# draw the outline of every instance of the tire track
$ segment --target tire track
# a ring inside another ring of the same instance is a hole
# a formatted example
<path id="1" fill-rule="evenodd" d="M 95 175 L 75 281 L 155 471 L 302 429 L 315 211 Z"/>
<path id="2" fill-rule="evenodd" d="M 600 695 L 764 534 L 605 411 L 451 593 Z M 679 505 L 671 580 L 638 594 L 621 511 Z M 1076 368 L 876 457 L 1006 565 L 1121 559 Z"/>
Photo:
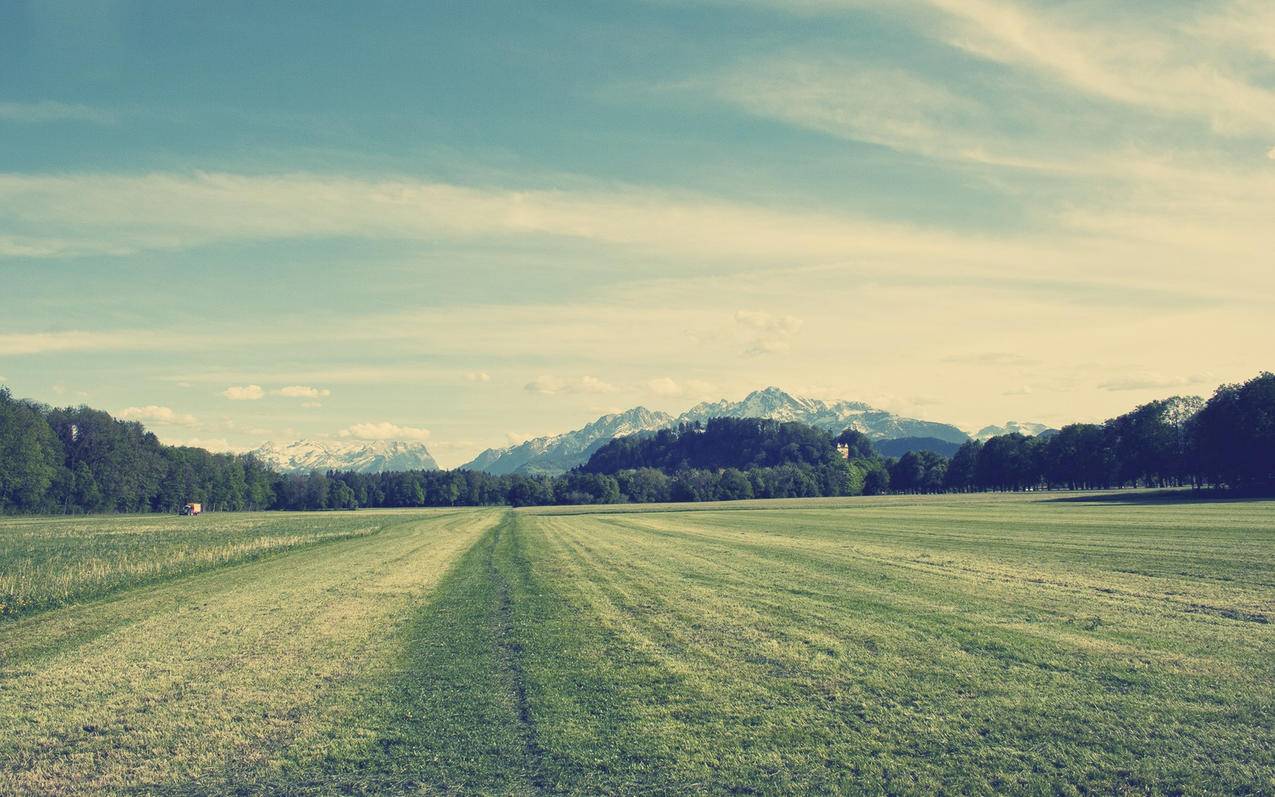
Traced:
<path id="1" fill-rule="evenodd" d="M 524 661 L 524 649 L 515 627 L 515 600 L 513 587 L 508 576 L 497 563 L 497 550 L 503 546 L 509 549 L 508 564 L 520 582 L 525 584 L 529 576 L 527 563 L 517 539 L 517 517 L 509 511 L 492 532 L 492 540 L 486 551 L 486 565 L 488 577 L 496 589 L 497 600 L 496 639 L 503 667 L 508 679 L 508 688 L 515 705 L 523 747 L 528 786 L 536 793 L 541 794 L 550 791 L 544 774 L 546 753 L 539 741 L 535 721 L 527 694 L 527 678 Z"/>

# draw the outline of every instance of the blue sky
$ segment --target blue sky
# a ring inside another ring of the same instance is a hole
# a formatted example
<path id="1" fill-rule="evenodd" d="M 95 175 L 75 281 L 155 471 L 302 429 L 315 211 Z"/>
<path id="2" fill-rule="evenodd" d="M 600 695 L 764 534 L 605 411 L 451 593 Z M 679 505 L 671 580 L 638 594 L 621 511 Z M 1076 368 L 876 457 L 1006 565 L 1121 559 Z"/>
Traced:
<path id="1" fill-rule="evenodd" d="M 458 464 L 484 447 L 579 426 L 602 412 L 640 404 L 670 410 L 772 384 L 811 395 L 862 400 L 912 415 L 975 427 L 1009 418 L 1050 422 L 1102 418 L 1155 396 L 1209 390 L 1269 367 L 1275 335 L 1275 7 L 1259 1 L 1098 3 L 991 0 L 447 3 L 11 2 L 0 5 L 0 378 L 18 394 L 57 404 L 86 403 L 145 421 L 165 439 L 239 449 L 271 439 L 425 438 L 443 464 Z"/>

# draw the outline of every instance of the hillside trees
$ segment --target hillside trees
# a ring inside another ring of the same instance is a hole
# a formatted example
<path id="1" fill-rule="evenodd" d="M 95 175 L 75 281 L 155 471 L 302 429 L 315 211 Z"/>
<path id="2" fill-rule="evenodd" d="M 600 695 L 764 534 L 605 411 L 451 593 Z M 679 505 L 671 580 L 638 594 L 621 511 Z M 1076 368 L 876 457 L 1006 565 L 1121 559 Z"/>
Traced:
<path id="1" fill-rule="evenodd" d="M 955 453 L 949 462 L 944 477 L 944 486 L 946 490 L 963 491 L 973 489 L 976 485 L 976 468 L 979 452 L 982 447 L 982 443 L 976 440 L 970 440 L 963 444 Z"/>
<path id="2" fill-rule="evenodd" d="M 912 451 L 906 453 L 889 467 L 891 489 L 896 492 L 930 493 L 943 491 L 945 487 L 945 479 L 949 461 L 940 455 L 927 451 Z"/>
<path id="3" fill-rule="evenodd" d="M 15 511 L 44 506 L 46 495 L 62 467 L 62 452 L 59 442 L 37 407 L 22 401 L 14 400 L 7 388 L 0 387 L 0 511 Z"/>
<path id="4" fill-rule="evenodd" d="M 789 464 L 817 466 L 839 458 L 831 435 L 806 424 L 761 419 L 713 418 L 703 425 L 691 424 L 675 430 L 661 430 L 656 433 L 619 438 L 602 445 L 580 469 L 591 473 L 614 473 L 620 470 L 646 467 L 657 468 L 667 473 L 690 469 L 709 469 L 733 467 L 739 469 L 766 468 Z"/>
<path id="5" fill-rule="evenodd" d="M 845 446 L 848 450 L 848 460 L 854 460 L 858 459 L 867 460 L 875 458 L 876 454 L 872 441 L 866 434 L 853 429 L 846 429 L 835 438 L 834 443 L 838 446 Z"/>
<path id="6" fill-rule="evenodd" d="M 1264 372 L 1247 383 L 1222 385 L 1191 423 L 1192 456 L 1198 473 L 1208 482 L 1246 489 L 1275 487 L 1275 374 Z"/>
<path id="7" fill-rule="evenodd" d="M 1108 487 L 1112 482 L 1115 472 L 1115 453 L 1107 429 L 1098 424 L 1072 424 L 1065 426 L 1050 438 L 1044 446 L 1041 462 L 1046 481 L 1051 486 L 1072 489 L 1091 489 Z"/>

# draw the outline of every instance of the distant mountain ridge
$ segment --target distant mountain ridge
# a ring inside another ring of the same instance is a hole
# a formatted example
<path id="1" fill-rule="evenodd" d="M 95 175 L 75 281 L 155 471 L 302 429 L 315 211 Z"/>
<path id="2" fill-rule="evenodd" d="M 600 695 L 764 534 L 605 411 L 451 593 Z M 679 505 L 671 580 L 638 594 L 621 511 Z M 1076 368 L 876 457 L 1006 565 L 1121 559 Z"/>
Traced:
<path id="1" fill-rule="evenodd" d="M 1035 422 L 1008 421 L 1003 425 L 990 425 L 982 428 L 972 436 L 975 440 L 984 441 L 992 437 L 1015 433 L 1022 434 L 1026 436 L 1037 436 L 1052 429 L 1048 425 Z"/>
<path id="2" fill-rule="evenodd" d="M 583 463 L 600 447 L 611 439 L 645 431 L 651 431 L 669 426 L 675 420 L 666 413 L 636 407 L 622 413 L 605 415 L 580 429 L 556 435 L 539 437 L 501 449 L 487 449 L 470 462 L 460 467 L 471 470 L 479 470 L 496 475 L 516 473 L 531 474 L 557 474 Z"/>
<path id="3" fill-rule="evenodd" d="M 281 445 L 270 441 L 250 453 L 280 472 L 293 473 L 333 470 L 367 473 L 414 470 L 437 470 L 438 466 L 424 443 L 401 441 L 374 441 L 340 442 L 299 440 Z"/>
<path id="4" fill-rule="evenodd" d="M 791 395 L 775 386 L 751 392 L 741 401 L 702 402 L 676 417 L 638 407 L 619 414 L 607 415 L 580 429 L 556 435 L 536 438 L 514 446 L 487 450 L 461 468 L 497 474 L 524 473 L 561 473 L 586 462 L 591 454 L 612 438 L 676 426 L 683 423 L 704 422 L 713 417 L 762 418 L 783 421 L 797 421 L 834 433 L 852 428 L 875 440 L 902 438 L 931 438 L 958 444 L 970 439 L 966 433 L 951 425 L 901 417 L 861 402 L 844 401 L 830 402 Z"/>

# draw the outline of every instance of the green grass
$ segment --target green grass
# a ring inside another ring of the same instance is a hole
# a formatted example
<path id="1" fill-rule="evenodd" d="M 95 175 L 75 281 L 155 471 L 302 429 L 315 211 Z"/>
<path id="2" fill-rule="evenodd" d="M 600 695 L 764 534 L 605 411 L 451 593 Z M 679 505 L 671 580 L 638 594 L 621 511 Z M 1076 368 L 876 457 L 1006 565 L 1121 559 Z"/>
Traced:
<path id="1" fill-rule="evenodd" d="M 224 513 L 185 517 L 170 515 L 33 517 L 0 518 L 0 617 L 25 614 L 179 575 L 187 574 L 311 544 L 374 533 L 395 519 L 392 513 Z"/>
<path id="2" fill-rule="evenodd" d="M 358 760 L 357 752 L 380 748 L 388 738 L 376 695 L 382 684 L 433 676 L 413 671 L 419 642 L 414 633 L 430 595 L 455 564 L 490 530 L 501 513 L 470 511 L 398 517 L 377 534 L 327 543 L 122 592 L 112 598 L 49 611 L 0 625 L 0 792 L 15 794 L 214 793 L 258 790 L 257 784 L 305 783 L 311 773 L 329 771 L 337 782 L 351 777 L 326 761 Z"/>
<path id="3" fill-rule="evenodd" d="M 0 791 L 7 793 L 537 794 L 804 793 L 1275 793 L 1275 502 L 1052 501 L 1053 496 L 996 495 L 741 503 L 715 506 L 331 515 L 353 524 L 375 520 L 380 530 L 144 584 L 126 583 L 108 595 L 0 623 Z"/>

